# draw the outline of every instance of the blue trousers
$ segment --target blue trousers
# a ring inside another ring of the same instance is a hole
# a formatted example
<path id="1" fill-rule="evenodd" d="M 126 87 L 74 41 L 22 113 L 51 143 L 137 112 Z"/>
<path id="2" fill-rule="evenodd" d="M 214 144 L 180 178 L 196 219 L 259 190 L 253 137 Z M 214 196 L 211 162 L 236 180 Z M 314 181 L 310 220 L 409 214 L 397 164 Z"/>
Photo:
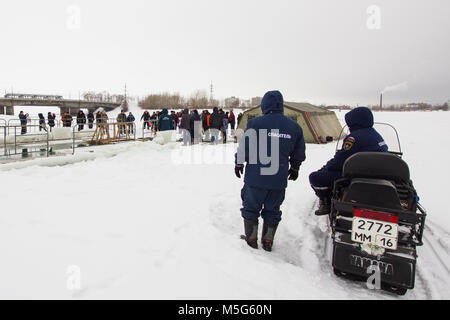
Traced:
<path id="1" fill-rule="evenodd" d="M 270 225 L 275 225 L 280 222 L 282 213 L 280 209 L 285 197 L 285 189 L 279 190 L 271 190 L 253 187 L 249 187 L 246 183 L 241 191 L 241 196 L 243 203 L 243 208 L 241 209 L 242 217 L 248 220 L 257 221 L 260 216 Z"/>
<path id="2" fill-rule="evenodd" d="M 340 179 L 342 176 L 340 172 L 334 171 L 320 170 L 310 174 L 309 179 L 311 185 L 316 194 L 320 198 L 330 198 L 332 194 L 333 189 L 335 180 Z"/>

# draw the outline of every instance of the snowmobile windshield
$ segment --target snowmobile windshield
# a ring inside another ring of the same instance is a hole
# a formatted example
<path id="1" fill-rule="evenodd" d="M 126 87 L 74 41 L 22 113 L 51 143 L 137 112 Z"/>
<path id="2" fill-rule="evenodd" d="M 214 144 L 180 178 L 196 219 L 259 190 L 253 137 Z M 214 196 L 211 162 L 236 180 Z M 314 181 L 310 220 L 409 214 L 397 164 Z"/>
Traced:
<path id="1" fill-rule="evenodd" d="M 382 136 L 388 147 L 389 152 L 397 154 L 402 155 L 401 145 L 400 142 L 397 130 L 391 125 L 387 123 L 382 123 L 374 122 L 373 128 Z M 340 136 L 336 145 L 336 151 L 342 149 L 344 140 L 350 133 L 350 129 L 346 124 L 342 130 Z"/>

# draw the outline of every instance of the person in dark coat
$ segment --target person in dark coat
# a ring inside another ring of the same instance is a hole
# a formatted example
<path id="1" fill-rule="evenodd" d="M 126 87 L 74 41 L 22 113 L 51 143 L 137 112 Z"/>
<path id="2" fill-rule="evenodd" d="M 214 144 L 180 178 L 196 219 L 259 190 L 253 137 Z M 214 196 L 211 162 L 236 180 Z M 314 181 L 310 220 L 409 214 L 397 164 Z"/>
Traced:
<path id="1" fill-rule="evenodd" d="M 51 113 L 52 112 L 48 112 L 47 118 L 48 120 L 48 124 L 50 128 L 50 132 L 52 132 L 53 127 L 55 127 L 55 125 L 56 115 Z"/>
<path id="2" fill-rule="evenodd" d="M 369 151 L 374 152 L 387 152 L 388 148 L 382 136 L 373 128 L 374 118 L 370 109 L 366 107 L 359 107 L 346 114 L 345 119 L 351 133 L 344 139 L 342 149 L 337 151 L 334 157 L 326 163 L 326 165 L 319 170 L 310 174 L 309 179 L 311 185 L 316 194 L 319 198 L 319 209 L 314 213 L 319 216 L 329 214 L 331 207 L 331 196 L 334 185 L 334 181 L 342 177 L 342 171 L 344 163 L 350 156 L 356 153 Z"/>
<path id="3" fill-rule="evenodd" d="M 63 121 L 63 126 L 66 127 L 71 127 L 73 119 L 72 115 L 69 113 L 68 112 L 64 113 L 61 117 L 62 123 Z"/>
<path id="4" fill-rule="evenodd" d="M 190 124 L 191 140 L 193 144 L 196 144 L 200 142 L 201 138 L 201 119 L 198 110 L 194 109 L 191 115 Z"/>
<path id="5" fill-rule="evenodd" d="M 243 114 L 241 113 L 239 113 L 237 119 L 237 125 L 239 126 L 240 121 L 242 120 Z"/>
<path id="6" fill-rule="evenodd" d="M 127 117 L 124 110 L 121 110 L 121 112 L 117 117 L 117 119 L 116 119 L 118 123 L 119 129 L 120 134 L 124 134 L 126 129 L 126 125 L 125 125 Z"/>
<path id="7" fill-rule="evenodd" d="M 184 109 L 182 115 L 180 122 L 180 128 L 182 131 L 183 140 L 183 144 L 184 146 L 189 145 L 191 144 L 192 140 L 191 141 L 190 128 L 191 116 L 188 109 Z"/>
<path id="8" fill-rule="evenodd" d="M 40 113 L 38 114 L 39 120 L 39 131 L 43 131 L 41 130 L 47 131 L 46 127 L 46 123 L 45 118 L 42 113 Z"/>
<path id="9" fill-rule="evenodd" d="M 99 111 L 98 111 L 95 116 L 96 117 L 96 121 L 97 125 L 102 123 L 102 113 Z"/>
<path id="10" fill-rule="evenodd" d="M 134 124 L 135 118 L 133 114 L 131 113 L 133 112 L 129 112 L 128 117 L 127 115 L 126 121 L 128 124 L 129 132 L 132 134 L 134 134 Z"/>
<path id="11" fill-rule="evenodd" d="M 205 136 L 205 141 L 210 140 L 210 134 L 209 127 L 208 122 L 209 124 L 208 118 L 210 115 L 209 111 L 207 110 L 203 110 L 201 118 L 203 131 Z"/>
<path id="12" fill-rule="evenodd" d="M 229 114 L 228 119 L 230 125 L 231 135 L 234 136 L 235 128 L 236 124 L 236 120 L 233 110 L 231 110 Z"/>
<path id="13" fill-rule="evenodd" d="M 228 113 L 224 113 L 223 109 L 222 111 L 221 109 L 221 113 L 223 117 L 222 122 L 223 124 L 221 130 L 223 139 L 223 143 L 226 143 L 227 139 L 228 123 L 229 125 L 228 118 Z"/>
<path id="14" fill-rule="evenodd" d="M 23 111 L 20 111 L 19 116 L 20 121 L 21 125 L 21 133 L 22 135 L 27 133 L 27 118 Z"/>
<path id="15" fill-rule="evenodd" d="M 173 122 L 174 120 L 175 128 L 178 126 L 179 120 L 177 114 L 176 115 L 175 111 L 171 111 L 171 115 Z"/>
<path id="16" fill-rule="evenodd" d="M 209 125 L 210 123 L 211 135 L 212 135 L 211 139 L 211 143 L 213 144 L 217 144 L 218 142 L 219 132 L 220 132 L 223 125 L 223 115 L 220 114 L 218 108 L 214 106 L 213 111 L 213 112 L 210 116 Z"/>
<path id="17" fill-rule="evenodd" d="M 174 126 L 172 118 L 168 113 L 168 111 L 167 109 L 163 109 L 160 115 L 159 114 L 158 127 L 159 131 L 165 131 L 174 130 Z"/>
<path id="18" fill-rule="evenodd" d="M 77 116 L 76 120 L 78 125 L 78 131 L 80 131 L 84 130 L 84 125 L 86 122 L 86 117 L 83 111 L 81 110 L 79 110 L 78 114 L 77 112 Z"/>
<path id="19" fill-rule="evenodd" d="M 90 110 L 87 116 L 88 121 L 89 129 L 92 129 L 93 128 L 94 118 L 95 118 L 93 112 L 91 111 Z"/>
<path id="20" fill-rule="evenodd" d="M 244 171 L 244 163 L 246 163 L 245 170 L 244 186 L 241 192 L 243 206 L 241 212 L 244 220 L 245 238 L 248 245 L 256 249 L 258 237 L 258 221 L 261 214 L 264 221 L 262 233 L 262 244 L 264 250 L 271 251 L 276 231 L 280 221 L 282 213 L 279 208 L 283 203 L 288 180 L 297 180 L 300 166 L 305 159 L 305 143 L 302 129 L 299 124 L 283 114 L 284 108 L 284 100 L 282 94 L 278 91 L 269 91 L 264 95 L 261 105 L 263 116 L 257 117 L 248 121 L 246 131 L 239 144 L 235 159 L 235 174 L 239 179 Z"/>
<path id="21" fill-rule="evenodd" d="M 140 121 L 144 120 L 143 128 L 145 131 L 146 127 L 148 129 L 150 129 L 150 122 L 151 118 L 153 120 L 148 111 L 144 111 L 143 116 L 142 114 Z"/>

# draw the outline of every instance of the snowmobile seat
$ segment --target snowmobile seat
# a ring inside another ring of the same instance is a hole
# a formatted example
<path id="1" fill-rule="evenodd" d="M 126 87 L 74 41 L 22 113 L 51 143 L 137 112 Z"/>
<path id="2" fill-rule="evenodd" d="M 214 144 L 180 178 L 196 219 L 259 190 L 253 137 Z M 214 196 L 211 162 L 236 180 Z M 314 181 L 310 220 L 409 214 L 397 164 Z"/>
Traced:
<path id="1" fill-rule="evenodd" d="M 373 179 L 357 178 L 352 180 L 344 197 L 344 201 L 355 203 L 359 205 L 366 205 L 389 209 L 400 210 L 402 209 L 401 203 L 395 186 L 390 181 L 378 179 Z"/>
<path id="2" fill-rule="evenodd" d="M 385 179 L 408 184 L 410 181 L 410 174 L 408 165 L 397 155 L 387 152 L 361 152 L 353 155 L 346 160 L 343 167 L 343 177 L 352 179 L 357 178 Z"/>

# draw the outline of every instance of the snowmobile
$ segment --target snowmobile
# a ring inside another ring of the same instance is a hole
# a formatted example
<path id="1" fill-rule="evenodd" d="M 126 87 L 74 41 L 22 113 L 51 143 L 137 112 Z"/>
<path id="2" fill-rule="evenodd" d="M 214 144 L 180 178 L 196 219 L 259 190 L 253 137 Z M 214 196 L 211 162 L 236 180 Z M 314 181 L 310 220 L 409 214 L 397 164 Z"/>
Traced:
<path id="1" fill-rule="evenodd" d="M 408 164 L 402 159 L 403 154 L 401 149 L 397 131 L 391 125 L 383 123 L 376 123 L 375 127 L 386 140 L 383 130 L 389 128 L 394 139 L 395 148 L 388 142 L 390 152 L 360 152 L 347 159 L 344 165 L 342 178 L 335 182 L 332 196 L 331 211 L 329 216 L 331 229 L 332 245 L 332 264 L 335 275 L 356 281 L 369 281 L 378 272 L 379 289 L 402 295 L 414 288 L 417 256 L 416 246 L 423 246 L 422 238 L 425 226 L 426 210 L 419 204 L 419 198 L 411 180 Z M 344 131 L 349 128 L 344 127 L 341 137 L 345 136 Z M 341 143 L 339 138 L 337 146 Z"/>

